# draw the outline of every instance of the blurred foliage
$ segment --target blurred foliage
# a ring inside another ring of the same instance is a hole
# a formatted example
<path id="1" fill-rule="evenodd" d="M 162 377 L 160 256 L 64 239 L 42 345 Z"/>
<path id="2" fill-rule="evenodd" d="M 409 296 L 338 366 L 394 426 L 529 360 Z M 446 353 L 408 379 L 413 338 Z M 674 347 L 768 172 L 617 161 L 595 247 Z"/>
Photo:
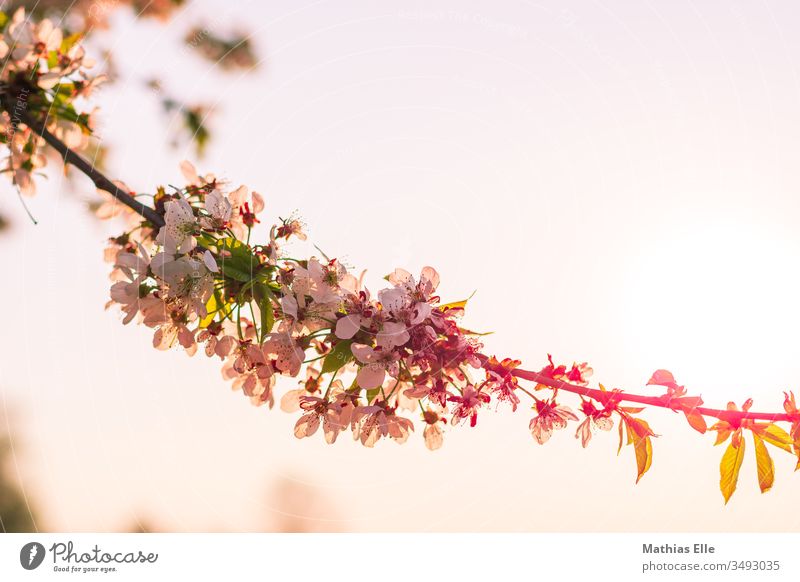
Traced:
<path id="1" fill-rule="evenodd" d="M 107 28 L 109 24 L 109 18 L 114 11 L 122 7 L 129 6 L 137 18 L 149 17 L 162 21 L 168 20 L 176 10 L 186 4 L 186 0 L 76 0 L 67 2 L 63 0 L 14 0 L 4 9 L 8 12 L 13 12 L 16 8 L 24 7 L 28 13 L 37 18 L 54 17 L 62 21 L 60 25 L 73 30 L 84 30 L 90 28 Z"/>
<path id="2" fill-rule="evenodd" d="M 17 479 L 12 476 L 11 463 L 11 457 L 12 453 L 8 439 L 0 436 L 0 531 L 7 533 L 33 532 L 37 530 L 35 520 L 32 509 L 19 489 Z"/>
<path id="3" fill-rule="evenodd" d="M 196 26 L 188 32 L 184 40 L 187 46 L 194 49 L 202 56 L 212 62 L 218 64 L 225 70 L 238 70 L 255 68 L 257 64 L 255 53 L 248 34 L 240 33 L 233 33 L 229 38 L 224 38 L 213 33 L 207 28 Z"/>
<path id="4" fill-rule="evenodd" d="M 177 135 L 172 138 L 171 143 L 172 147 L 176 148 L 186 141 L 190 141 L 194 146 L 196 155 L 201 158 L 204 156 L 206 147 L 211 137 L 211 133 L 206 123 L 211 113 L 211 107 L 203 104 L 187 104 L 166 93 L 160 81 L 156 79 L 152 79 L 147 83 L 148 87 L 159 95 L 161 105 L 165 113 L 171 117 L 178 116 L 183 135 Z"/>

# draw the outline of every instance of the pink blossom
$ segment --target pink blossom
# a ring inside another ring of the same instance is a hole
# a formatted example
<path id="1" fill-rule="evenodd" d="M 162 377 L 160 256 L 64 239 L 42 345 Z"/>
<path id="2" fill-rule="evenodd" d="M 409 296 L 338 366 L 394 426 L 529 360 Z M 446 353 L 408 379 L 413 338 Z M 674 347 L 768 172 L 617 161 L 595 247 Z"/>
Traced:
<path id="1" fill-rule="evenodd" d="M 405 442 L 413 429 L 413 424 L 409 419 L 396 415 L 395 410 L 388 407 L 385 402 L 379 404 L 356 407 L 354 414 L 354 421 L 356 425 L 354 432 L 354 438 L 358 439 L 365 446 L 371 448 L 382 437 L 388 436 L 400 444 Z"/>
<path id="2" fill-rule="evenodd" d="M 505 401 L 510 403 L 514 412 L 520 401 L 515 391 L 519 387 L 517 378 L 512 374 L 513 370 L 521 364 L 521 361 L 508 358 L 499 361 L 492 356 L 485 365 L 487 378 L 486 383 L 487 388 L 495 395 L 498 401 Z"/>
<path id="3" fill-rule="evenodd" d="M 391 376 L 396 377 L 398 370 L 398 356 L 390 350 L 383 350 L 380 348 L 373 348 L 365 344 L 353 343 L 351 346 L 351 350 L 356 359 L 362 364 L 357 375 L 356 379 L 360 387 L 366 389 L 371 389 L 376 388 L 382 385 L 388 372 Z"/>
<path id="4" fill-rule="evenodd" d="M 263 351 L 266 358 L 274 360 L 276 368 L 283 373 L 292 376 L 296 376 L 299 372 L 305 357 L 304 351 L 290 335 L 286 333 L 270 333 L 263 346 Z"/>
<path id="5" fill-rule="evenodd" d="M 281 219 L 281 224 L 273 227 L 273 233 L 276 238 L 282 238 L 287 240 L 292 236 L 294 236 L 300 240 L 306 240 L 307 237 L 304 231 L 305 226 L 294 214 L 287 219 Z"/>
<path id="6" fill-rule="evenodd" d="M 363 290 L 355 294 L 350 294 L 345 298 L 344 305 L 345 315 L 336 321 L 335 334 L 339 339 L 350 339 L 354 337 L 356 333 L 362 330 L 368 331 L 374 328 L 377 324 L 378 307 L 370 300 L 370 296 L 368 290 Z"/>
<path id="7" fill-rule="evenodd" d="M 591 401 L 583 400 L 581 406 L 582 411 L 587 415 L 584 420 L 580 423 L 576 432 L 575 437 L 581 439 L 582 447 L 586 448 L 596 430 L 609 431 L 613 428 L 614 420 L 610 417 L 611 411 L 604 409 L 597 409 Z"/>
<path id="8" fill-rule="evenodd" d="M 377 335 L 376 340 L 377 345 L 384 349 L 391 349 L 405 344 L 409 341 L 410 337 L 405 324 L 397 322 L 393 322 L 389 321 L 384 323 L 381 330 Z"/>
<path id="9" fill-rule="evenodd" d="M 566 428 L 568 420 L 578 421 L 578 417 L 575 414 L 569 407 L 557 404 L 554 400 L 547 402 L 537 399 L 536 404 L 537 415 L 530 422 L 529 427 L 533 436 L 539 444 L 545 444 L 550 438 L 554 430 L 560 430 Z"/>
<path id="10" fill-rule="evenodd" d="M 214 190 L 206 195 L 204 206 L 207 215 L 200 219 L 201 224 L 204 229 L 214 231 L 223 230 L 229 226 L 232 214 L 232 204 L 220 190 Z"/>
<path id="11" fill-rule="evenodd" d="M 196 242 L 194 235 L 198 225 L 191 205 L 182 197 L 165 203 L 165 225 L 159 231 L 156 241 L 164 247 L 164 251 L 168 254 L 185 254 L 195 248 Z"/>
<path id="12" fill-rule="evenodd" d="M 452 413 L 451 423 L 454 425 L 459 423 L 468 418 L 470 419 L 470 426 L 474 427 L 477 422 L 478 409 L 490 401 L 490 396 L 475 388 L 472 384 L 468 384 L 459 395 L 450 396 L 448 400 L 457 404 Z"/>
<path id="13" fill-rule="evenodd" d="M 178 320 L 172 320 L 166 322 L 159 326 L 154 335 L 153 340 L 153 345 L 156 349 L 163 350 L 167 350 L 179 343 L 186 351 L 190 356 L 195 353 L 197 348 L 194 336 L 194 332 L 187 327 L 186 323 Z"/>
<path id="14" fill-rule="evenodd" d="M 258 221 L 257 216 L 264 208 L 264 201 L 260 194 L 256 192 L 250 193 L 249 189 L 245 186 L 241 186 L 228 195 L 231 206 L 230 227 L 233 233 L 240 239 L 245 238 L 248 229 L 253 227 Z"/>
<path id="15" fill-rule="evenodd" d="M 205 343 L 205 352 L 208 357 L 216 355 L 222 359 L 226 359 L 237 345 L 237 339 L 230 335 L 225 335 L 222 331 L 222 325 L 218 322 L 211 322 L 206 328 L 199 331 L 196 337 L 197 343 Z"/>
<path id="16" fill-rule="evenodd" d="M 301 396 L 299 400 L 299 407 L 306 412 L 300 417 L 295 425 L 294 435 L 298 438 L 311 437 L 322 424 L 325 439 L 328 444 L 333 444 L 341 432 L 350 425 L 350 412 L 346 410 L 343 402 L 339 399 L 332 401 L 322 398 L 311 396 Z"/>
<path id="17" fill-rule="evenodd" d="M 439 449 L 443 444 L 443 430 L 441 425 L 447 421 L 433 410 L 426 410 L 423 415 L 423 419 L 426 425 L 423 434 L 425 445 L 431 451 Z"/>

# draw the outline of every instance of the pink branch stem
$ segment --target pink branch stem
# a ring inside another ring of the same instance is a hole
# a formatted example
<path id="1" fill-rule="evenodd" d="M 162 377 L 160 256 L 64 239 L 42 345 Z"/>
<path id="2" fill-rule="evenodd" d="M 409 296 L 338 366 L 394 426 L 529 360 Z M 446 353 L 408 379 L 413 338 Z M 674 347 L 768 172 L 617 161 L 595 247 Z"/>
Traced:
<path id="1" fill-rule="evenodd" d="M 612 396 L 611 392 L 568 383 L 560 380 L 555 379 L 537 372 L 516 368 L 510 372 L 515 377 L 547 386 L 551 388 L 573 393 L 593 399 L 603 404 Z M 714 417 L 738 425 L 742 420 L 782 421 L 791 422 L 796 419 L 786 413 L 779 413 L 723 410 L 703 407 L 697 407 L 696 411 L 705 416 Z M 622 391 L 615 396 L 619 401 L 630 402 L 680 411 L 679 407 L 674 406 L 668 396 L 646 396 Z M 488 359 L 484 356 L 480 356 L 485 368 Z"/>

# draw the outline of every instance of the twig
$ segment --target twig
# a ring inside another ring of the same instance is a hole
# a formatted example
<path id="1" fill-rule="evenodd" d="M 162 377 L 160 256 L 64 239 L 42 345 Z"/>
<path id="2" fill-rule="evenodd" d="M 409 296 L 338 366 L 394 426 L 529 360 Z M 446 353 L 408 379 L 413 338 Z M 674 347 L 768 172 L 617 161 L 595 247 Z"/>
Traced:
<path id="1" fill-rule="evenodd" d="M 612 396 L 612 392 L 589 388 L 557 380 L 537 372 L 516 368 L 511 371 L 511 374 L 519 378 L 547 386 L 551 388 L 566 391 L 590 398 L 604 403 Z M 702 407 L 696 407 L 696 411 L 705 416 L 713 417 L 738 425 L 742 420 L 784 421 L 791 422 L 796 419 L 786 413 L 776 413 L 724 410 Z M 672 405 L 675 401 L 666 397 L 656 396 L 646 396 L 622 391 L 615 393 L 614 397 L 620 401 L 632 402 L 679 411 L 683 409 Z M 480 355 L 483 366 L 487 367 L 488 357 Z"/>
<path id="2" fill-rule="evenodd" d="M 97 188 L 107 192 L 124 204 L 142 216 L 156 227 L 164 226 L 164 219 L 152 208 L 145 205 L 130 194 L 122 190 L 89 162 L 70 148 L 47 129 L 44 124 L 32 118 L 29 113 L 25 112 L 20 115 L 21 121 L 42 138 L 63 157 L 64 162 L 70 164 L 86 175 L 94 183 Z"/>

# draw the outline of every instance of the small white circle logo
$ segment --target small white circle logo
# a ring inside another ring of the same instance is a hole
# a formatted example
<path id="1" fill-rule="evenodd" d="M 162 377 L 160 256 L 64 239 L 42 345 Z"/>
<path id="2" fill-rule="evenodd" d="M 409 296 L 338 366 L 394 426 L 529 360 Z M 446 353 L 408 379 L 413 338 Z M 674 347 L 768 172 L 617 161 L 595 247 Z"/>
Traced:
<path id="1" fill-rule="evenodd" d="M 32 570 L 40 566 L 44 559 L 46 552 L 44 546 L 37 542 L 30 542 L 23 546 L 20 552 L 20 562 L 23 568 L 27 570 Z"/>

